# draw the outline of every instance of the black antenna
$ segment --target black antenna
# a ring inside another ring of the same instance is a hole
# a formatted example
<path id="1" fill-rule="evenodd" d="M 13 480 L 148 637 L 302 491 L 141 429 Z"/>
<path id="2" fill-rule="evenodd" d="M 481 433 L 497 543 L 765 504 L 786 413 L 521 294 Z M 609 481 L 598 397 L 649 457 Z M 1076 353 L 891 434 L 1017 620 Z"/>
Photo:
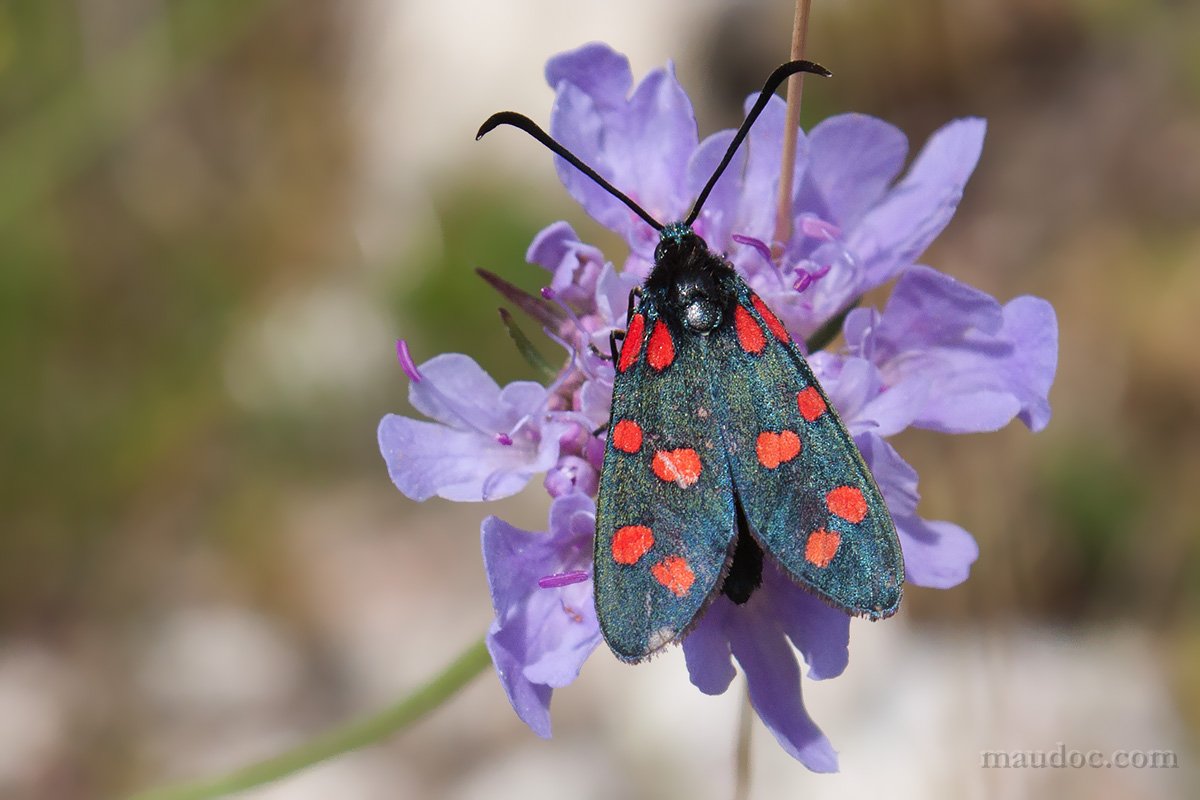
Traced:
<path id="1" fill-rule="evenodd" d="M 493 113 L 482 125 L 475 136 L 477 140 L 501 125 L 509 125 L 524 131 L 576 168 L 628 207 L 655 230 L 660 232 L 665 228 L 636 203 L 563 146 L 525 115 L 509 111 Z M 812 61 L 798 60 L 782 64 L 769 76 L 758 98 L 731 142 L 723 158 L 698 197 L 684 223 L 689 227 L 694 223 L 704 203 L 740 145 L 778 87 L 789 77 L 800 72 L 807 72 L 824 77 L 831 77 L 832 73 Z"/>
<path id="2" fill-rule="evenodd" d="M 505 111 L 495 113 L 484 122 L 477 133 L 476 141 L 500 125 L 510 125 L 526 132 L 580 171 L 626 205 L 654 229 L 661 232 L 664 226 L 652 217 L 632 200 L 554 139 L 529 118 L 516 112 Z"/>
<path id="3" fill-rule="evenodd" d="M 722 160 L 697 198 L 684 223 L 690 227 L 697 217 L 704 203 L 723 172 L 731 161 L 736 151 L 778 87 L 789 77 L 800 72 L 807 72 L 824 77 L 831 77 L 832 73 L 814 62 L 803 60 L 798 60 L 785 63 L 772 72 L 765 83 L 760 95 L 731 142 Z"/>

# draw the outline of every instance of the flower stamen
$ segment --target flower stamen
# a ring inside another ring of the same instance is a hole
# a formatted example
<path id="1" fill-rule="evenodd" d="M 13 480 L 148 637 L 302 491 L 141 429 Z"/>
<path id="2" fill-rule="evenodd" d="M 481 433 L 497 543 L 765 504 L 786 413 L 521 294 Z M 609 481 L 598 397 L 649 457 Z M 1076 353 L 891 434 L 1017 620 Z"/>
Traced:
<path id="1" fill-rule="evenodd" d="M 538 579 L 538 586 L 544 589 L 557 588 L 582 582 L 587 580 L 591 575 L 585 570 L 571 570 L 569 571 L 552 574 Z"/>
<path id="2" fill-rule="evenodd" d="M 396 339 L 396 349 L 397 359 L 402 369 L 412 382 L 417 383 L 421 382 L 424 378 L 419 371 L 410 353 L 406 340 L 402 339 Z"/>

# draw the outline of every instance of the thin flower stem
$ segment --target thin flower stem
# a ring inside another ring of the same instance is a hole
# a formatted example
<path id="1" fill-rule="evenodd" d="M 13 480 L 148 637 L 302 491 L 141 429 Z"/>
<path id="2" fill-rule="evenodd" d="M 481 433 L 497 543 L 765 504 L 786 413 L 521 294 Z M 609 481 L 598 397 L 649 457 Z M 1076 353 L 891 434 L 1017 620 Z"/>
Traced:
<path id="1" fill-rule="evenodd" d="M 774 238 L 772 249 L 774 257 L 778 259 L 786 242 L 790 239 L 792 232 L 792 202 L 793 182 L 800 117 L 803 82 L 803 74 L 797 73 L 789 77 L 786 99 L 786 111 L 784 140 Z M 804 57 L 811 0 L 796 0 L 790 55 L 790 60 L 800 60 Z"/>
<path id="2" fill-rule="evenodd" d="M 372 716 L 352 722 L 280 755 L 239 769 L 218 778 L 152 789 L 134 796 L 129 800 L 204 800 L 221 797 L 270 783 L 332 758 L 366 746 L 379 743 L 441 705 L 489 666 L 492 661 L 482 638 L 473 644 L 437 676 L 396 704 Z"/>
<path id="3" fill-rule="evenodd" d="M 733 796 L 734 800 L 748 800 L 751 786 L 751 737 L 754 712 L 751 704 L 747 687 L 743 692 L 738 726 L 737 745 L 735 755 L 735 783 Z"/>

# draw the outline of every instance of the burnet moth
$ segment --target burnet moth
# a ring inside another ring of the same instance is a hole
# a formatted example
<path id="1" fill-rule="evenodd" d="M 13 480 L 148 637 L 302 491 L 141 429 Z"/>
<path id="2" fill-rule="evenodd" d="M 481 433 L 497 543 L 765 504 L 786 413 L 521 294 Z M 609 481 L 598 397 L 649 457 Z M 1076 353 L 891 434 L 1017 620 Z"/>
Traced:
<path id="1" fill-rule="evenodd" d="M 594 557 L 595 599 L 602 635 L 618 658 L 635 663 L 683 638 L 720 594 L 743 605 L 760 585 L 766 557 L 777 564 L 796 583 L 851 614 L 880 620 L 897 612 L 905 569 L 895 526 L 867 465 L 797 346 L 779 319 L 736 273 L 729 259 L 711 250 L 692 228 L 706 199 L 777 87 L 791 75 L 802 71 L 828 77 L 830 72 L 809 61 L 792 61 L 774 71 L 685 220 L 663 225 L 523 115 L 499 111 L 482 124 L 476 139 L 503 124 L 524 130 L 617 198 L 660 234 L 652 271 L 642 287 L 631 294 L 627 327 L 618 353 L 615 334 L 611 341 L 615 372 L 610 419 L 598 495 Z"/>

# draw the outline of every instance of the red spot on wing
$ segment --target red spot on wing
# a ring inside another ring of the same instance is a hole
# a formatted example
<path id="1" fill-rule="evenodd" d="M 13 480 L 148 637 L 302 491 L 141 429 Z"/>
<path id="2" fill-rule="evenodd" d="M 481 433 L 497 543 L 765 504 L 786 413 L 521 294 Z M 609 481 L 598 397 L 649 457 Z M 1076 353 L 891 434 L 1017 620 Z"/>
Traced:
<path id="1" fill-rule="evenodd" d="M 692 449 L 678 449 L 671 451 L 659 451 L 655 453 L 652 462 L 652 469 L 656 476 L 664 481 L 677 483 L 681 488 L 686 488 L 696 483 L 701 473 L 701 461 L 696 451 Z"/>
<path id="2" fill-rule="evenodd" d="M 830 512 L 839 517 L 853 523 L 861 522 L 865 518 L 868 509 L 866 501 L 860 489 L 850 486 L 840 486 L 830 491 L 826 497 L 826 505 Z"/>
<path id="3" fill-rule="evenodd" d="M 654 578 L 662 585 L 678 597 L 682 597 L 687 594 L 694 582 L 695 576 L 685 560 L 678 556 L 669 556 L 653 566 L 651 572 Z"/>
<path id="4" fill-rule="evenodd" d="M 795 431 L 785 430 L 779 433 L 767 432 L 760 433 L 756 442 L 756 452 L 759 463 L 768 469 L 774 469 L 796 457 L 801 452 L 801 442 Z"/>
<path id="5" fill-rule="evenodd" d="M 765 337 L 761 327 L 744 306 L 738 305 L 735 310 L 735 329 L 740 346 L 747 352 L 754 354 L 760 353 L 765 346 Z"/>
<path id="6" fill-rule="evenodd" d="M 775 337 L 780 341 L 785 343 L 789 341 L 789 336 L 783 324 L 759 296 L 753 294 L 752 299 L 753 306 L 763 318 L 768 328 Z"/>
<path id="7" fill-rule="evenodd" d="M 627 453 L 635 453 L 640 449 L 643 438 L 643 431 L 635 421 L 624 419 L 616 423 L 612 431 L 612 440 L 615 448 Z"/>
<path id="8" fill-rule="evenodd" d="M 797 394 L 797 403 L 800 414 L 807 422 L 813 422 L 827 410 L 827 406 L 819 391 L 813 386 L 809 386 Z"/>
<path id="9" fill-rule="evenodd" d="M 650 337 L 647 349 L 647 360 L 651 367 L 658 371 L 662 371 L 673 362 L 675 355 L 675 347 L 669 331 L 663 321 L 657 320 Z"/>
<path id="10" fill-rule="evenodd" d="M 823 568 L 831 562 L 837 551 L 840 544 L 840 534 L 836 531 L 828 531 L 824 529 L 817 529 L 809 534 L 805 548 L 805 559 L 815 566 Z"/>
<path id="11" fill-rule="evenodd" d="M 635 563 L 650 550 L 654 543 L 653 533 L 649 527 L 638 525 L 620 527 L 614 534 L 611 548 L 614 561 L 620 564 L 631 565 Z"/>
<path id="12" fill-rule="evenodd" d="M 617 369 L 622 373 L 635 363 L 640 353 L 644 331 L 645 318 L 640 314 L 634 314 L 630 320 L 622 346 L 617 365 Z"/>

